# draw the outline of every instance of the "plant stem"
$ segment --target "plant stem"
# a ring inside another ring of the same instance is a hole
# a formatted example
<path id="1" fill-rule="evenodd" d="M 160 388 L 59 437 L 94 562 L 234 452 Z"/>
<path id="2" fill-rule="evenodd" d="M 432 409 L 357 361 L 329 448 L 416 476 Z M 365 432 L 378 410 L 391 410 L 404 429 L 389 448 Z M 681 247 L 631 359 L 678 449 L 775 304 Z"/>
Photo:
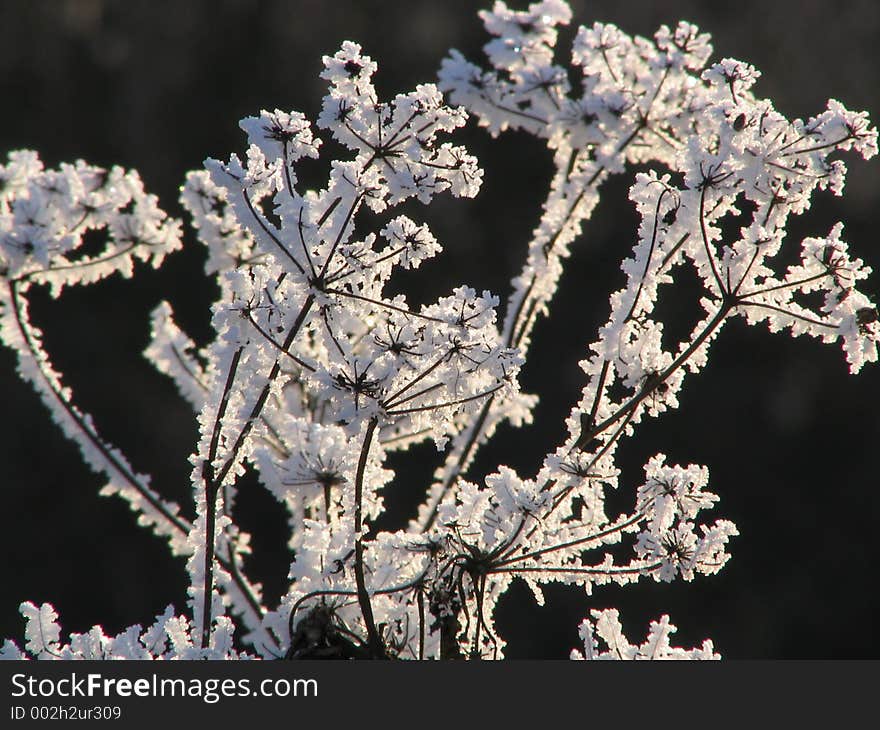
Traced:
<path id="1" fill-rule="evenodd" d="M 374 432 L 377 425 L 377 418 L 372 418 L 367 425 L 355 476 L 355 505 L 354 520 L 355 542 L 355 571 L 358 599 L 368 636 L 368 643 L 371 656 L 376 659 L 384 658 L 385 654 L 375 623 L 369 595 L 365 582 L 363 561 L 364 549 L 361 532 L 363 522 L 362 517 L 363 483 L 366 464 Z"/>

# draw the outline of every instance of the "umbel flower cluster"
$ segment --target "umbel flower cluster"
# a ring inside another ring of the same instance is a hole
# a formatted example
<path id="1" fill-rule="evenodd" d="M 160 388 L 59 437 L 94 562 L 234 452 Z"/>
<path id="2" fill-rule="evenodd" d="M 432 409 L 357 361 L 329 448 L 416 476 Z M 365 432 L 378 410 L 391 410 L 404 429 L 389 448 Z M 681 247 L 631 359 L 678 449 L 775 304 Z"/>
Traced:
<path id="1" fill-rule="evenodd" d="M 839 223 L 824 237 L 795 241 L 785 235 L 788 218 L 806 211 L 816 189 L 841 194 L 846 169 L 837 152 L 877 153 L 877 134 L 866 117 L 833 101 L 814 118 L 788 120 L 752 92 L 759 71 L 733 58 L 711 63 L 710 37 L 685 21 L 642 39 L 602 23 L 577 29 L 569 69 L 556 64 L 557 27 L 572 20 L 563 0 L 546 0 L 516 12 L 500 2 L 480 15 L 490 36 L 484 67 L 453 51 L 443 62 L 438 81 L 383 101 L 372 85 L 377 63 L 350 41 L 323 64 L 329 89 L 314 127 L 300 112 L 266 111 L 241 120 L 247 151 L 188 174 L 180 197 L 208 254 L 207 273 L 219 282 L 211 343 L 200 349 L 177 325 L 167 302 L 154 309 L 148 358 L 176 384 L 195 412 L 201 436 L 191 458 L 195 510 L 169 502 L 97 430 L 54 368 L 28 313 L 28 292 L 47 285 L 52 294 L 117 273 L 131 277 L 136 259 L 157 265 L 180 245 L 181 224 L 165 216 L 134 173 L 77 163 L 46 171 L 34 152 L 13 152 L 0 170 L 0 338 L 17 353 L 19 374 L 32 385 L 89 465 L 107 478 L 102 494 L 116 494 L 188 564 L 190 600 L 185 613 L 170 608 L 152 624 L 107 637 L 101 628 L 63 638 L 52 605 L 21 604 L 27 622 L 24 644 L 7 640 L 0 653 L 4 658 L 502 658 L 505 642 L 494 626 L 494 607 L 516 577 L 527 582 L 539 602 L 548 582 L 578 585 L 589 595 L 596 585 L 695 579 L 724 567 L 735 524 L 704 515 L 717 503 L 705 466 L 672 464 L 659 452 L 636 474 L 622 474 L 615 459 L 620 442 L 635 435 L 641 422 L 676 407 L 685 379 L 705 367 L 713 340 L 733 317 L 841 345 L 852 373 L 877 359 L 877 306 L 858 288 L 870 270 L 850 252 Z M 635 163 L 643 166 L 628 193 L 642 220 L 622 266 L 627 285 L 610 295 L 610 312 L 580 363 L 586 382 L 566 421 L 567 434 L 529 475 L 502 465 L 480 482 L 466 479 L 475 454 L 503 422 L 527 424 L 537 397 L 520 391 L 517 379 L 538 320 L 547 315 L 569 252 L 598 202 L 601 183 Z M 388 292 L 396 269 L 418 269 L 443 249 L 426 223 L 395 211 L 404 201 L 477 195 L 484 172 L 465 149 L 447 140 L 469 115 L 494 136 L 513 128 L 545 139 L 556 166 L 542 214 L 506 300 L 461 284 L 425 307 Z M 289 517 L 289 590 L 271 606 L 248 573 L 249 538 L 235 520 L 236 483 L 246 469 L 255 471 Z M 623 636 L 617 611 L 595 611 L 581 624 L 577 659 L 718 659 L 710 640 L 695 649 L 671 648 L 668 616 L 650 625 L 645 643 L 636 647 Z M 372 527 L 395 492 L 387 455 L 427 440 L 435 442 L 443 460 L 406 530 L 380 532 Z M 698 275 L 701 318 L 682 342 L 670 341 L 654 309 L 686 268 Z M 307 190 L 297 177 L 306 157 L 328 161 L 323 188 Z M 633 494 L 628 512 L 609 515 L 604 500 L 611 489 Z M 104 231 L 104 251 L 84 254 L 85 235 Z M 776 261 L 781 250 L 799 250 L 799 262 L 783 270 Z"/>

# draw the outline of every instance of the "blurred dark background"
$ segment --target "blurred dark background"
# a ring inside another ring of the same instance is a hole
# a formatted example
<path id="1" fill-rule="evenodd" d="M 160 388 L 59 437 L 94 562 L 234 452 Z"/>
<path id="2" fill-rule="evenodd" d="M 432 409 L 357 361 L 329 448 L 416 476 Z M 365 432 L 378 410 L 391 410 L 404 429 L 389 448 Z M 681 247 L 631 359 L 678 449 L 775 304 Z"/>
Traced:
<path id="1" fill-rule="evenodd" d="M 726 658 L 878 658 L 877 548 L 880 369 L 870 366 L 851 378 L 839 347 L 775 334 L 735 321 L 721 333 L 706 371 L 688 381 L 678 411 L 644 424 L 620 452 L 625 491 L 638 483 L 646 457 L 663 450 L 673 463 L 706 463 L 721 501 L 715 512 L 736 522 L 742 535 L 731 544 L 733 558 L 721 574 L 693 582 L 598 588 L 590 598 L 576 589 L 548 588 L 546 607 L 537 607 L 525 586 L 515 585 L 499 607 L 498 625 L 509 642 L 508 657 L 562 658 L 577 644 L 577 624 L 590 608 L 620 607 L 631 638 L 643 637 L 649 620 L 667 612 L 680 628 L 674 644 L 691 647 L 710 635 Z M 411 0 L 407 2 L 198 0 L 4 0 L 0 7 L 0 150 L 36 148 L 48 166 L 78 158 L 137 169 L 170 215 L 184 217 L 176 196 L 186 170 L 245 148 L 237 120 L 265 108 L 298 109 L 315 118 L 324 88 L 318 77 L 322 54 L 334 52 L 343 39 L 357 40 L 379 63 L 378 87 L 386 97 L 432 79 L 450 46 L 478 60 L 485 37 L 475 12 L 484 3 Z M 34 393 L 16 379 L 14 355 L 0 352 L 2 499 L 0 637 L 22 638 L 19 601 L 53 602 L 67 631 L 83 631 L 98 622 L 114 633 L 134 622 L 148 622 L 170 602 L 184 609 L 186 578 L 181 560 L 171 558 L 164 544 L 137 526 L 122 501 L 97 497 L 102 480 L 82 465 L 76 448 L 61 436 Z M 161 298 L 171 300 L 181 326 L 205 343 L 214 287 L 201 273 L 203 251 L 188 232 L 185 250 L 172 256 L 159 272 L 140 268 L 132 281 L 117 279 L 66 293 L 55 302 L 39 289 L 31 294 L 33 317 L 79 405 L 94 415 L 100 431 L 128 455 L 136 469 L 152 474 L 155 487 L 191 511 L 188 458 L 196 441 L 195 419 L 170 382 L 154 372 L 139 354 L 147 344 L 149 311 Z M 873 0 L 706 3 L 695 0 L 632 2 L 574 1 L 575 25 L 613 21 L 629 32 L 650 35 L 660 24 L 689 19 L 714 35 L 715 59 L 731 56 L 751 62 L 764 73 L 757 90 L 791 118 L 819 113 L 830 96 L 880 119 L 880 6 Z M 522 385 L 543 397 L 532 428 L 501 431 L 475 468 L 485 472 L 501 461 L 533 474 L 542 454 L 563 436 L 562 419 L 583 383 L 577 363 L 608 313 L 607 294 L 624 282 L 618 266 L 633 242 L 636 220 L 625 195 L 633 173 L 614 179 L 578 245 L 548 320 L 539 325 Z M 492 141 L 473 123 L 460 135 L 487 169 L 482 193 L 473 201 L 440 200 L 422 213 L 447 250 L 413 279 L 428 297 L 462 282 L 506 295 L 509 277 L 518 269 L 551 172 L 548 152 L 521 134 Z M 820 195 L 810 212 L 791 227 L 792 236 L 822 235 L 840 218 L 855 253 L 880 267 L 874 216 L 880 199 L 880 162 L 852 161 L 844 199 Z M 282 511 L 252 481 L 244 480 L 241 518 L 254 533 L 254 570 L 272 596 L 281 591 L 286 568 Z M 430 444 L 394 461 L 402 503 L 419 496 L 438 456 Z M 670 317 L 684 303 L 672 298 Z M 880 292 L 880 275 L 867 286 Z"/>

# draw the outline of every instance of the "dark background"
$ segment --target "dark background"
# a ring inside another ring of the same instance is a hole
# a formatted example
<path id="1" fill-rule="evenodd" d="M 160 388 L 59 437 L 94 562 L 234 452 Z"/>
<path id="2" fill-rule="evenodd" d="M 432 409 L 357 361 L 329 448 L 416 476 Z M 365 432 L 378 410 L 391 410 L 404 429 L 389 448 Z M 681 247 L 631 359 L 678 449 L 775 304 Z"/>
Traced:
<path id="1" fill-rule="evenodd" d="M 539 608 L 521 584 L 501 602 L 497 618 L 511 657 L 562 658 L 577 642 L 576 626 L 590 608 L 620 606 L 631 639 L 643 637 L 649 620 L 667 611 L 680 629 L 674 644 L 691 647 L 709 635 L 727 658 L 879 657 L 876 542 L 880 369 L 873 365 L 851 378 L 839 347 L 767 332 L 735 321 L 723 330 L 705 372 L 688 380 L 677 411 L 644 424 L 621 450 L 623 509 L 649 455 L 663 450 L 671 462 L 708 464 L 712 489 L 723 498 L 715 512 L 736 522 L 742 534 L 730 545 L 734 557 L 720 575 L 693 582 L 598 588 L 591 598 L 574 589 L 548 588 L 546 608 Z M 378 87 L 385 97 L 432 79 L 447 49 L 456 46 L 476 61 L 486 38 L 474 11 L 483 3 L 311 1 L 3 0 L 0 7 L 0 149 L 37 148 L 48 165 L 77 159 L 136 168 L 170 214 L 183 217 L 176 193 L 186 170 L 197 168 L 206 156 L 226 157 L 246 145 L 236 121 L 263 108 L 299 109 L 314 119 L 323 93 L 320 55 L 334 52 L 343 39 L 357 40 L 379 64 Z M 16 610 L 21 600 L 53 602 L 67 631 L 83 631 L 98 622 L 114 633 L 134 622 L 148 622 L 170 602 L 184 610 L 186 578 L 181 560 L 171 558 L 162 542 L 137 526 L 122 501 L 97 497 L 102 481 L 81 464 L 76 448 L 61 436 L 34 393 L 16 379 L 13 354 L 0 350 L 2 501 L 0 509 L 0 637 L 22 638 L 23 623 Z M 203 251 L 188 232 L 185 247 L 158 272 L 141 268 L 132 281 L 117 279 L 65 293 L 57 302 L 34 290 L 31 310 L 55 362 L 82 408 L 94 414 L 99 430 L 128 455 L 136 469 L 153 474 L 155 487 L 191 511 L 188 458 L 196 441 L 195 417 L 175 391 L 139 354 L 147 344 L 149 311 L 161 298 L 172 301 L 179 321 L 198 341 L 206 341 L 214 287 L 201 273 Z M 764 73 L 756 90 L 791 118 L 819 113 L 829 96 L 880 118 L 880 8 L 874 0 L 846 2 L 741 0 L 729 3 L 573 1 L 574 25 L 610 20 L 629 32 L 651 35 L 659 25 L 687 18 L 714 35 L 715 59 L 731 56 L 751 62 Z M 607 294 L 624 283 L 618 264 L 631 247 L 637 223 L 626 197 L 632 172 L 613 180 L 576 248 L 549 320 L 539 325 L 522 386 L 543 396 L 532 428 L 503 430 L 482 453 L 477 472 L 505 462 L 531 475 L 544 452 L 563 437 L 562 419 L 584 383 L 576 363 L 608 314 Z M 427 298 L 464 282 L 505 295 L 510 275 L 517 272 L 551 172 L 549 154 L 534 140 L 510 133 L 494 143 L 473 123 L 460 135 L 487 169 L 483 190 L 475 201 L 441 200 L 423 212 L 446 251 L 413 278 Z M 880 163 L 853 160 L 843 200 L 823 194 L 791 230 L 793 235 L 824 235 L 838 217 L 856 254 L 880 267 L 875 221 Z M 242 519 L 254 535 L 254 572 L 276 596 L 286 573 L 282 511 L 253 482 L 242 484 Z M 415 503 L 438 457 L 430 445 L 395 461 L 401 504 Z M 667 310 L 673 319 L 685 300 L 673 296 Z M 876 274 L 867 288 L 880 291 Z"/>

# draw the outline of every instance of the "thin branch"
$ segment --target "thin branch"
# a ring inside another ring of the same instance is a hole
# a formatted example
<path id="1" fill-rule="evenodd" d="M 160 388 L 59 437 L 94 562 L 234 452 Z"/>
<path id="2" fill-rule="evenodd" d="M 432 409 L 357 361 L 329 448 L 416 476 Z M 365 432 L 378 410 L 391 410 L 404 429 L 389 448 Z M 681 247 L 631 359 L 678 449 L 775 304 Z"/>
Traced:
<path id="1" fill-rule="evenodd" d="M 465 403 L 493 394 L 503 388 L 505 384 L 499 384 L 489 390 L 463 398 L 447 402 L 432 404 L 404 409 L 386 411 L 388 415 L 400 415 L 437 409 Z"/>
<path id="2" fill-rule="evenodd" d="M 362 199 L 362 195 L 359 195 L 354 198 L 350 207 L 329 252 L 318 276 L 317 279 L 323 281 L 330 263 L 344 235 L 346 230 Z M 335 207 L 336 203 L 335 200 L 331 207 Z"/>
<path id="3" fill-rule="evenodd" d="M 207 648 L 210 632 L 211 608 L 211 594 L 213 587 L 214 529 L 216 522 L 216 500 L 219 488 L 238 459 L 238 455 L 252 428 L 254 423 L 260 416 L 267 400 L 273 383 L 280 371 L 280 359 L 275 361 L 258 399 L 232 447 L 226 460 L 220 470 L 216 472 L 214 467 L 221 423 L 231 390 L 242 348 L 234 353 L 214 427 L 208 458 L 203 464 L 203 479 L 205 484 L 206 504 L 206 538 L 203 619 L 201 641 L 201 648 Z M 314 301 L 314 297 L 310 294 L 306 299 L 294 324 L 287 336 L 283 346 L 285 350 L 289 349 L 300 330 Z"/>
<path id="4" fill-rule="evenodd" d="M 110 254 L 99 256 L 95 258 L 89 258 L 63 265 L 53 266 L 24 273 L 18 276 L 14 281 L 18 282 L 30 279 L 54 272 L 59 271 L 78 269 L 82 269 L 108 262 L 127 255 L 137 247 L 138 243 L 130 243 L 125 247 Z"/>
<path id="5" fill-rule="evenodd" d="M 316 368 L 290 352 L 289 348 L 286 348 L 262 328 L 262 327 L 253 317 L 250 311 L 247 311 L 247 317 L 249 321 L 259 333 L 265 339 L 277 349 L 289 357 L 301 367 L 310 372 L 315 372 Z"/>
<path id="6" fill-rule="evenodd" d="M 655 209 L 651 241 L 642 276 L 640 280 L 631 306 L 629 311 L 623 321 L 628 322 L 632 317 L 637 307 L 640 296 L 651 265 L 651 261 L 656 244 L 660 215 L 659 217 L 660 210 L 664 196 L 669 192 L 669 188 L 664 188 L 658 198 Z"/>
<path id="7" fill-rule="evenodd" d="M 270 393 L 272 385 L 279 374 L 281 370 L 280 360 L 276 360 L 268 376 L 265 384 L 247 420 L 234 444 L 226 461 L 216 478 L 218 483 L 222 483 L 230 470 L 237 461 L 238 454 L 252 428 L 254 423 L 260 416 Z M 314 302 L 314 297 L 310 294 L 306 299 L 295 321 L 282 346 L 283 350 L 289 350 L 300 330 Z"/>
<path id="8" fill-rule="evenodd" d="M 835 147 L 853 138 L 856 135 L 850 134 L 836 141 L 825 143 L 802 149 L 790 150 L 782 153 L 778 156 L 784 157 L 812 152 Z"/>
<path id="9" fill-rule="evenodd" d="M 642 401 L 671 376 L 677 369 L 683 365 L 723 321 L 734 306 L 734 302 L 727 302 L 721 306 L 712 319 L 701 332 L 675 360 L 663 371 L 646 383 L 640 392 L 613 414 L 587 432 L 581 434 L 572 446 L 570 450 L 582 449 L 594 438 L 629 413 L 634 411 Z"/>
<path id="10" fill-rule="evenodd" d="M 368 423 L 366 429 L 355 476 L 355 492 L 354 499 L 355 503 L 354 520 L 355 544 L 355 574 L 358 600 L 366 628 L 371 655 L 375 658 L 383 658 L 385 654 L 381 639 L 375 624 L 369 593 L 366 588 L 363 563 L 364 551 L 362 532 L 362 516 L 363 486 L 365 470 L 373 435 L 377 425 L 377 419 L 373 418 Z"/>
<path id="11" fill-rule="evenodd" d="M 89 424 L 89 419 L 70 402 L 61 388 L 56 375 L 47 369 L 49 358 L 32 336 L 30 324 L 20 301 L 23 298 L 18 289 L 18 281 L 9 281 L 8 286 L 17 327 L 28 349 L 28 353 L 36 365 L 42 379 L 49 391 L 89 444 L 96 449 L 115 472 L 122 476 L 125 480 L 172 527 L 184 535 L 188 534 L 192 527 L 190 523 L 181 517 L 171 514 L 150 488 L 141 482 L 127 466 L 120 461 L 114 453 L 114 449 L 108 446 Z"/>
<path id="12" fill-rule="evenodd" d="M 638 567 L 613 567 L 608 568 L 594 567 L 573 568 L 555 567 L 504 567 L 496 569 L 488 569 L 487 574 L 512 573 L 516 574 L 525 573 L 546 573 L 580 575 L 602 575 L 609 576 L 623 574 L 646 574 L 661 567 L 661 561 L 656 563 Z"/>
<path id="13" fill-rule="evenodd" d="M 794 313 L 783 308 L 760 302 L 740 301 L 739 304 L 743 306 L 752 306 L 767 309 L 784 314 L 798 320 L 811 324 L 832 329 L 837 329 L 840 324 L 833 324 Z"/>
<path id="14" fill-rule="evenodd" d="M 444 324 L 448 324 L 444 319 L 430 316 L 414 312 L 405 308 L 399 307 L 384 301 L 374 299 L 343 290 L 332 288 L 328 288 L 324 291 L 329 294 L 333 294 L 363 301 L 394 311 L 413 317 Z"/>
<path id="15" fill-rule="evenodd" d="M 573 540 L 501 560 L 495 563 L 495 567 L 500 567 L 524 560 L 530 560 L 546 554 L 562 550 L 579 545 L 600 540 L 607 536 L 624 530 L 628 527 L 636 523 L 644 517 L 641 513 L 637 513 L 625 521 L 617 523 L 605 529 L 587 536 Z"/>
<path id="16" fill-rule="evenodd" d="M 251 214 L 265 234 L 275 243 L 278 248 L 294 265 L 300 274 L 305 275 L 305 271 L 302 266 L 288 249 L 269 228 L 262 215 L 256 211 L 250 199 L 246 190 L 242 190 L 242 195 Z"/>
<path id="17" fill-rule="evenodd" d="M 710 246 L 707 233 L 705 219 L 705 195 L 707 187 L 705 184 L 701 190 L 699 209 L 699 222 L 704 249 L 708 260 L 717 286 L 723 298 L 729 294 L 725 289 L 715 265 L 714 257 L 711 252 Z"/>
<path id="18" fill-rule="evenodd" d="M 215 479 L 214 464 L 217 454 L 222 423 L 231 393 L 243 349 L 240 347 L 235 351 L 230 364 L 219 405 L 214 421 L 208 455 L 202 466 L 202 476 L 205 487 L 205 509 L 206 513 L 205 546 L 203 573 L 203 606 L 200 648 L 205 649 L 209 643 L 212 614 L 213 568 L 215 545 L 216 509 L 220 483 Z"/>
<path id="19" fill-rule="evenodd" d="M 744 299 L 751 297 L 763 295 L 771 292 L 789 288 L 798 287 L 804 284 L 829 276 L 829 272 L 825 271 L 794 282 L 784 282 L 777 285 L 758 290 L 745 293 L 740 296 Z"/>
<path id="20" fill-rule="evenodd" d="M 394 407 L 394 402 L 417 383 L 426 377 L 444 362 L 448 359 L 450 353 L 446 353 L 422 372 L 400 388 L 393 394 L 384 399 L 382 403 L 383 407 Z"/>

